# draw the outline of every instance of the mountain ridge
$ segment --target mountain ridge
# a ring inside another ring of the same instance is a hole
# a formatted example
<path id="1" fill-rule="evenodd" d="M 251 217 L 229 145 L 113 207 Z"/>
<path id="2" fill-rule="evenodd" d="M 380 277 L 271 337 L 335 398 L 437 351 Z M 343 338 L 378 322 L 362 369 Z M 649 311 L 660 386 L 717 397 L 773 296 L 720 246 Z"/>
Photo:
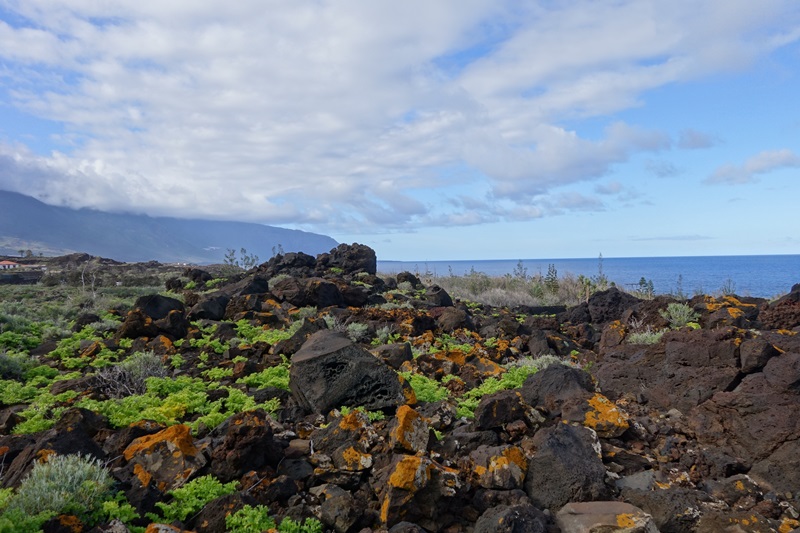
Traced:
<path id="1" fill-rule="evenodd" d="M 242 248 L 264 260 L 268 259 L 276 248 L 287 252 L 300 251 L 313 255 L 329 251 L 338 245 L 337 241 L 326 235 L 253 223 L 192 219 L 111 213 L 87 209 L 74 209 L 50 205 L 23 194 L 0 190 L 0 253 L 15 255 L 21 250 L 31 250 L 34 254 L 57 255 L 82 252 L 128 262 L 147 261 L 203 263 L 222 263 L 227 248 L 238 251 Z"/>

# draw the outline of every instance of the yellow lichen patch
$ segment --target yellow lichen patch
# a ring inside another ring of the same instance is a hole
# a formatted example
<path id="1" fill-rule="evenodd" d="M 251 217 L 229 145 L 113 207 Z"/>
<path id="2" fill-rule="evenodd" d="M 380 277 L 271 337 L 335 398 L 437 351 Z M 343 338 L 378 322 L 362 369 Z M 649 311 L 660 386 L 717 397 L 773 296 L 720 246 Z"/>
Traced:
<path id="1" fill-rule="evenodd" d="M 740 491 L 744 491 L 745 489 L 745 487 L 742 481 L 741 480 L 737 480 L 734 485 L 735 489 Z"/>
<path id="2" fill-rule="evenodd" d="M 795 519 L 785 518 L 781 523 L 778 529 L 779 533 L 788 533 L 797 528 L 800 527 L 800 521 Z"/>
<path id="3" fill-rule="evenodd" d="M 395 416 L 397 421 L 397 425 L 392 432 L 391 437 L 404 448 L 411 449 L 411 443 L 408 437 L 415 429 L 414 425 L 421 417 L 415 410 L 407 405 L 403 405 L 398 408 Z"/>
<path id="4" fill-rule="evenodd" d="M 440 352 L 444 358 L 449 360 L 458 365 L 463 366 L 466 362 L 466 355 L 463 351 L 454 349 L 455 350 L 449 350 L 445 352 Z M 438 356 L 440 354 L 435 354 Z"/>
<path id="5" fill-rule="evenodd" d="M 401 384 L 404 397 L 406 404 L 411 405 L 415 405 L 418 401 L 415 393 L 413 389 L 400 374 L 397 374 L 399 380 Z M 410 364 L 408 369 L 402 367 L 401 370 L 406 371 L 411 371 Z M 408 364 L 408 362 L 404 362 L 403 365 Z"/>
<path id="6" fill-rule="evenodd" d="M 60 526 L 65 529 L 74 533 L 79 533 L 84 531 L 84 525 L 77 516 L 73 515 L 60 515 L 58 518 Z"/>
<path id="7" fill-rule="evenodd" d="M 197 449 L 194 445 L 189 426 L 180 424 L 172 426 L 155 434 L 141 437 L 134 440 L 124 451 L 123 455 L 128 462 L 137 454 L 149 451 L 155 445 L 162 442 L 168 442 L 175 446 L 183 455 L 192 456 L 197 455 Z"/>
<path id="8" fill-rule="evenodd" d="M 384 499 L 381 505 L 380 515 L 380 519 L 382 523 L 388 522 L 388 518 L 390 505 L 390 499 L 388 494 Z"/>
<path id="9" fill-rule="evenodd" d="M 350 413 L 342 417 L 339 423 L 339 428 L 345 430 L 358 430 L 364 426 L 358 412 L 356 411 L 351 411 Z"/>
<path id="10" fill-rule="evenodd" d="M 503 451 L 503 456 L 511 462 L 515 464 L 520 467 L 523 471 L 527 469 L 527 460 L 524 454 L 521 449 L 515 446 L 512 446 Z"/>
<path id="11" fill-rule="evenodd" d="M 756 305 L 751 303 L 745 303 L 741 301 L 733 296 L 726 296 L 722 299 L 731 306 L 742 307 L 751 307 L 755 309 Z"/>
<path id="12" fill-rule="evenodd" d="M 619 334 L 619 335 L 624 336 L 626 331 L 626 329 L 624 325 L 618 320 L 614 320 L 614 321 L 608 324 L 607 327 L 612 330 L 613 330 Z"/>
<path id="13" fill-rule="evenodd" d="M 143 487 L 147 487 L 152 479 L 152 475 L 144 469 L 141 465 L 137 463 L 134 466 L 133 474 L 138 478 L 140 482 Z"/>
<path id="14" fill-rule="evenodd" d="M 46 463 L 51 456 L 56 455 L 55 450 L 45 448 L 40 450 L 36 454 L 37 459 L 39 462 Z"/>
<path id="15" fill-rule="evenodd" d="M 797 334 L 797 332 L 789 330 L 784 329 L 780 329 L 776 332 L 782 335 L 789 336 L 793 336 Z"/>
<path id="16" fill-rule="evenodd" d="M 404 456 L 398 463 L 388 481 L 389 485 L 392 487 L 414 492 L 425 486 L 430 479 L 431 475 L 431 466 L 430 462 L 419 457 L 415 456 Z"/>
<path id="17" fill-rule="evenodd" d="M 601 394 L 596 393 L 591 397 L 587 401 L 591 409 L 586 412 L 583 425 L 595 430 L 601 437 L 610 436 L 618 436 L 623 432 L 628 429 L 629 425 L 627 415 L 616 407 L 611 401 Z"/>
<path id="18" fill-rule="evenodd" d="M 372 456 L 369 454 L 363 453 L 353 447 L 349 447 L 342 452 L 342 456 L 348 470 L 355 471 L 363 470 L 372 466 Z"/>
<path id="19" fill-rule="evenodd" d="M 728 314 L 733 318 L 738 318 L 742 317 L 745 313 L 740 309 L 735 307 L 731 307 L 727 309 Z"/>
<path id="20" fill-rule="evenodd" d="M 636 527 L 637 523 L 633 514 L 629 513 L 622 513 L 616 516 L 616 521 L 618 526 L 624 528 L 631 528 Z"/>
<path id="21" fill-rule="evenodd" d="M 428 330 L 421 335 L 414 339 L 413 344 L 416 346 L 420 346 L 427 343 L 427 344 L 432 345 L 434 341 L 434 336 L 432 332 Z M 408 320 L 413 321 L 413 318 Z"/>

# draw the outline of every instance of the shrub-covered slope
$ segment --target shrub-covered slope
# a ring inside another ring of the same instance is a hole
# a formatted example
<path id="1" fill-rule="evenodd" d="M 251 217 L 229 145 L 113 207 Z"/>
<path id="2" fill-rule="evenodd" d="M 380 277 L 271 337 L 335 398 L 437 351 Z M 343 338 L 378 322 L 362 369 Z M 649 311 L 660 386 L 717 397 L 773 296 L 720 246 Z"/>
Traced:
<path id="1" fill-rule="evenodd" d="M 581 304 L 570 307 L 498 307 L 454 299 L 440 286 L 423 284 L 413 273 L 378 277 L 374 252 L 362 245 L 340 246 L 316 257 L 294 253 L 278 255 L 246 273 L 224 278 L 195 270 L 159 274 L 166 290 L 141 291 L 125 301 L 82 286 L 80 312 L 55 300 L 55 294 L 77 298 L 64 287 L 14 287 L 0 304 L 0 531 L 404 531 L 693 531 L 788 531 L 797 527 L 800 504 L 800 423 L 795 415 L 800 404 L 800 287 L 776 302 L 732 296 L 677 301 L 667 297 L 642 300 L 613 288 L 588 294 Z M 44 292 L 52 299 L 38 310 L 21 298 Z"/>

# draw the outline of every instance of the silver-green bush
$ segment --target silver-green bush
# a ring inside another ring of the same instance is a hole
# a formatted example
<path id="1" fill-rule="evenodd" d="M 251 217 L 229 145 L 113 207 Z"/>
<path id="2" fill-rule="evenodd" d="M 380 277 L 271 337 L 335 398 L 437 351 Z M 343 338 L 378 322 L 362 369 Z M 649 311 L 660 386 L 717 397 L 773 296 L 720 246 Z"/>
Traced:
<path id="1" fill-rule="evenodd" d="M 104 501 L 112 496 L 113 479 L 100 461 L 80 454 L 53 455 L 45 462 L 35 464 L 31 472 L 24 478 L 15 494 L 11 497 L 7 511 L 19 511 L 28 515 L 36 515 L 43 512 L 53 512 L 57 514 L 73 514 L 84 520 L 90 519 L 92 515 L 98 511 Z"/>

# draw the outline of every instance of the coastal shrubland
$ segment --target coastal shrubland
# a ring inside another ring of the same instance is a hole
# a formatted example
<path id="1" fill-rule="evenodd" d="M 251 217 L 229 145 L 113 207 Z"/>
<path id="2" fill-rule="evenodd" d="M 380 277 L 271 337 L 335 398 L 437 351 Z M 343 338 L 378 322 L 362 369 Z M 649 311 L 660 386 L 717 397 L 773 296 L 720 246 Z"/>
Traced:
<path id="1" fill-rule="evenodd" d="M 523 516 L 555 531 L 566 505 L 587 498 L 604 505 L 625 503 L 640 513 L 676 499 L 697 511 L 690 516 L 650 511 L 659 529 L 692 531 L 711 523 L 758 523 L 777 531 L 794 525 L 800 486 L 788 466 L 799 451 L 791 430 L 798 404 L 793 385 L 799 378 L 800 289 L 775 301 L 723 295 L 679 299 L 655 294 L 645 278 L 636 290 L 622 291 L 603 275 L 574 277 L 554 270 L 531 276 L 521 265 L 509 276 L 493 278 L 474 271 L 464 276 L 378 275 L 370 248 L 345 245 L 319 257 L 280 254 L 244 272 L 153 265 L 137 269 L 90 260 L 95 286 L 66 273 L 76 284 L 0 287 L 0 531 L 105 530 L 120 522 L 132 533 L 167 526 L 189 531 L 294 532 L 385 530 L 406 521 L 430 531 L 497 530 Z M 126 268 L 154 286 L 111 286 L 96 281 L 121 277 L 103 268 Z M 581 476 L 546 476 L 551 471 L 580 472 Z M 647 490 L 629 490 L 625 483 L 644 483 Z M 591 476 L 593 494 L 580 492 Z"/>

